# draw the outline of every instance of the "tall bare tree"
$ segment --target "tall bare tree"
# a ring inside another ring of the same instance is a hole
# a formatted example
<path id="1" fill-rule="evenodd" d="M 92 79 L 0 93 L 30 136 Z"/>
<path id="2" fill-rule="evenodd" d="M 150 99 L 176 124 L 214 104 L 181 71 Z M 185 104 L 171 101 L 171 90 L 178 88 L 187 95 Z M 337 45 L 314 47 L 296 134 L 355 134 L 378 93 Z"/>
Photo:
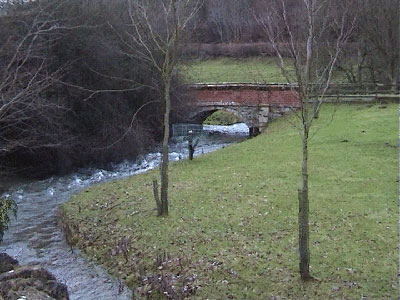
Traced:
<path id="1" fill-rule="evenodd" d="M 297 115 L 300 122 L 297 127 L 301 133 L 302 149 L 301 178 L 301 187 L 298 192 L 299 206 L 298 224 L 299 228 L 299 248 L 300 260 L 299 267 L 301 279 L 308 280 L 312 278 L 310 274 L 309 227 L 309 220 L 308 145 L 310 130 L 314 120 L 317 116 L 325 95 L 330 85 L 335 65 L 354 27 L 354 20 L 348 19 L 347 8 L 341 1 L 329 1 L 309 0 L 297 1 L 297 10 L 289 10 L 292 0 L 277 0 L 267 7 L 269 14 L 264 11 L 262 15 L 258 15 L 257 19 L 263 27 L 277 55 L 277 63 L 285 77 L 292 87 L 292 92 L 296 95 L 301 109 Z M 289 60 L 285 59 L 283 53 L 289 53 Z"/>
<path id="2" fill-rule="evenodd" d="M 168 216 L 168 144 L 170 132 L 170 118 L 172 85 L 174 76 L 176 75 L 179 58 L 179 48 L 186 34 L 191 21 L 201 6 L 201 1 L 197 0 L 127 0 L 128 21 L 123 32 L 119 34 L 121 40 L 126 47 L 125 53 L 128 57 L 137 59 L 150 65 L 158 71 L 159 78 L 149 79 L 148 85 L 159 92 L 162 106 L 164 110 L 163 123 L 162 158 L 160 169 L 161 185 L 160 196 L 159 215 Z"/>

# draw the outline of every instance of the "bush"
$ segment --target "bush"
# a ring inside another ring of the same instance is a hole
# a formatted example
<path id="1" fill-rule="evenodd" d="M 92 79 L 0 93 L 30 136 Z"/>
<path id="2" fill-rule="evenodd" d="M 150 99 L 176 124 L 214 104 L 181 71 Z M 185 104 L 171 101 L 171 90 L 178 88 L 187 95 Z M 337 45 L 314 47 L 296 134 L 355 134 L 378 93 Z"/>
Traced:
<path id="1" fill-rule="evenodd" d="M 16 203 L 10 198 L 0 198 L 0 243 L 3 239 L 3 237 L 5 232 L 8 228 L 9 218 L 9 214 L 10 212 L 16 214 L 17 208 Z"/>

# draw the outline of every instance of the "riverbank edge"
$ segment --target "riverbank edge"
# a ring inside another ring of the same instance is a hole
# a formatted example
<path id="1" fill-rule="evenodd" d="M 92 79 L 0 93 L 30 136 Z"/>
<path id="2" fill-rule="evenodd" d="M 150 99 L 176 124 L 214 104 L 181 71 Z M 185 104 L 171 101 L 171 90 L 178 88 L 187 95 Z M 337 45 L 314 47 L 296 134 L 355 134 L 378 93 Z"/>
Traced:
<path id="1" fill-rule="evenodd" d="M 68 290 L 66 285 L 58 281 L 55 276 L 44 268 L 33 266 L 20 266 L 18 261 L 5 253 L 0 253 L 0 300 L 12 298 L 19 299 L 41 299 L 44 297 L 51 297 L 51 299 L 60 300 L 69 300 Z"/>
<path id="2" fill-rule="evenodd" d="M 119 256 L 119 261 L 116 265 L 112 266 L 107 266 L 107 262 L 104 261 L 104 252 L 99 245 L 103 242 L 101 242 L 96 245 L 96 240 L 89 241 L 94 244 L 87 246 L 88 238 L 93 240 L 93 236 L 84 236 L 88 233 L 84 229 L 80 228 L 81 223 L 76 221 L 83 219 L 73 219 L 77 216 L 75 215 L 88 210 L 93 210 L 97 213 L 103 213 L 104 218 L 114 215 L 114 216 L 120 214 L 120 211 L 108 212 L 106 207 L 106 212 L 99 210 L 94 209 L 94 204 L 99 203 L 99 201 L 106 199 L 113 195 L 114 195 L 113 190 L 118 190 L 128 186 L 130 182 L 135 182 L 140 181 L 141 184 L 144 181 L 132 178 L 121 180 L 116 183 L 108 183 L 96 186 L 85 190 L 68 203 L 60 210 L 61 222 L 67 237 L 67 241 L 72 244 L 82 248 L 88 257 L 98 261 L 98 262 L 103 263 L 106 268 L 114 275 L 126 277 L 129 286 L 134 288 L 138 286 L 142 288 L 139 292 L 145 294 L 149 292 L 154 291 L 157 289 L 161 292 L 164 290 L 162 288 L 163 284 L 172 284 L 176 283 L 183 288 L 182 282 L 175 282 L 168 274 L 174 273 L 177 267 L 175 264 L 183 265 L 192 268 L 191 263 L 186 262 L 182 262 L 181 258 L 177 258 L 169 255 L 167 251 L 163 253 L 159 251 L 163 247 L 159 247 L 157 257 L 151 257 L 150 260 L 156 264 L 153 271 L 159 278 L 160 272 L 165 275 L 161 275 L 162 280 L 157 282 L 154 277 L 148 276 L 148 272 L 146 275 L 146 270 L 141 270 L 142 266 L 140 264 L 136 264 L 137 269 L 131 269 L 131 275 L 127 276 L 127 274 L 122 271 L 123 267 L 121 267 L 120 261 L 125 259 L 124 255 L 126 256 L 129 251 L 124 251 L 122 243 L 114 250 L 116 255 Z M 154 208 L 153 209 L 149 208 L 140 218 L 140 212 L 134 212 L 134 216 L 138 219 L 143 220 L 146 224 L 147 227 L 149 224 L 145 218 L 151 218 L 153 223 L 152 227 L 156 227 L 163 224 L 164 220 L 154 218 L 155 213 L 153 212 Z M 283 275 L 288 276 L 290 278 L 284 277 L 286 278 L 283 284 L 284 287 L 288 287 L 288 284 L 292 284 L 292 286 L 299 287 L 299 283 L 295 283 L 296 273 L 293 269 L 293 265 L 291 262 L 290 267 L 286 265 L 285 269 L 290 269 L 292 275 L 288 275 L 286 270 Z M 332 282 L 333 286 L 330 292 L 334 294 L 343 295 L 347 295 L 346 293 L 340 294 L 346 287 L 345 283 L 350 281 L 345 280 L 342 282 Z M 185 287 L 193 290 L 192 296 L 196 294 L 196 291 L 204 288 L 195 284 L 198 283 L 198 280 L 192 278 L 192 281 L 189 280 L 190 276 L 186 276 L 189 274 L 185 274 L 186 277 L 189 281 L 189 285 Z M 223 151 L 219 151 L 218 154 L 213 154 L 204 158 L 200 158 L 195 161 L 201 161 L 197 164 L 196 169 L 205 163 L 206 159 L 213 158 L 215 164 L 215 156 L 220 156 Z M 178 164 L 178 167 L 181 171 L 185 170 L 181 168 L 191 169 L 191 172 L 195 171 L 191 165 L 186 162 L 180 162 L 176 164 L 172 164 L 174 169 Z M 389 142 L 384 142 L 387 147 L 396 148 L 396 144 L 397 140 L 391 136 L 388 138 Z M 238 152 L 236 157 L 240 157 L 243 155 L 243 151 L 239 151 L 238 147 L 229 147 L 229 149 L 223 152 L 229 151 L 232 157 L 232 152 Z M 146 182 L 153 176 L 155 171 L 154 170 L 139 176 L 143 177 L 147 177 Z M 372 106 L 376 111 L 376 113 L 384 111 L 383 108 L 376 106 Z M 346 145 L 350 140 L 342 139 L 344 140 L 337 141 L 337 143 L 342 143 L 339 145 Z M 127 198 L 135 198 L 136 201 L 138 198 L 130 195 L 131 190 L 127 192 Z M 389 109 L 391 109 L 396 114 L 397 112 L 394 105 L 389 105 Z M 254 146 L 255 140 L 256 140 L 261 142 L 259 138 L 246 142 L 246 146 L 250 141 Z M 97 220 L 90 220 L 96 225 L 103 226 L 96 223 L 101 219 L 99 216 Z M 385 222 L 381 222 L 380 224 L 391 225 L 391 221 L 386 220 Z M 358 108 L 357 108 L 353 105 L 351 110 L 353 115 Z M 279 135 L 280 128 L 272 128 L 272 131 L 277 131 Z M 135 255 L 143 249 L 135 249 L 136 253 L 132 253 L 132 255 Z M 259 137 L 265 140 L 268 133 Z M 150 207 L 154 206 L 153 205 L 151 197 L 147 200 L 151 202 Z M 392 278 L 392 286 L 396 284 L 396 280 Z M 137 259 L 149 260 L 149 258 L 139 257 Z M 278 127 L 285 123 L 278 121 Z M 288 126 L 284 125 L 282 130 L 287 130 Z M 189 182 L 189 184 L 185 184 L 185 186 L 189 185 L 196 185 L 192 182 Z M 209 269 L 218 272 L 214 266 Z M 213 164 L 213 168 L 217 168 L 221 166 Z M 182 183 L 173 181 L 175 185 L 179 185 Z M 209 262 L 208 262 L 201 262 L 207 267 Z M 346 135 L 342 132 L 339 132 L 339 136 Z M 105 245 L 106 249 L 108 247 L 107 251 L 110 250 L 109 245 Z M 381 265 L 387 267 L 387 261 Z M 344 270 L 344 273 L 348 275 L 347 273 L 352 272 Z M 75 212 L 76 213 L 71 213 L 68 208 Z M 97 226 L 95 226 L 90 229 L 95 230 Z M 372 128 L 367 128 L 367 131 L 374 129 Z M 382 127 L 388 127 L 388 124 L 386 124 Z M 144 184 L 145 188 L 148 188 L 147 184 Z M 103 234 L 105 232 L 100 231 L 99 233 Z M 98 239 L 103 239 L 99 236 L 97 236 Z M 293 184 L 293 179 L 289 181 Z M 276 258 L 281 262 L 281 258 Z M 375 117 L 374 122 L 378 121 Z M 290 137 L 295 134 L 289 134 Z M 119 193 L 118 195 L 123 195 L 123 193 Z M 363 126 L 367 125 L 367 123 L 364 123 Z M 290 223 L 294 223 L 293 222 L 292 218 Z M 108 235 L 105 239 L 110 238 Z M 156 270 L 166 270 L 164 271 L 158 271 Z M 367 108 L 359 108 L 362 109 L 369 109 Z M 394 267 L 392 272 L 395 272 Z M 317 298 L 309 298 L 312 299 L 319 299 Z M 356 138 L 352 136 L 351 139 Z M 154 228 L 148 230 L 152 231 Z M 93 248 L 98 247 L 97 250 Z M 371 105 L 368 105 L 370 109 Z M 348 108 L 351 106 L 345 106 Z M 232 176 L 229 173 L 228 176 Z M 139 199 L 141 202 L 143 199 Z M 85 201 L 89 201 L 86 204 Z M 114 210 L 111 207 L 110 210 Z M 176 219 L 176 216 L 172 217 Z M 353 258 L 356 260 L 359 258 Z M 193 271 L 192 273 L 189 275 L 193 275 Z M 164 279 L 167 282 L 163 282 Z M 325 289 L 323 292 L 327 292 Z M 349 276 L 344 276 L 344 278 Z M 166 247 L 169 249 L 169 246 Z M 171 294 L 173 291 L 170 291 Z M 360 134 L 358 131 L 358 135 Z M 78 212 L 76 211 L 78 208 Z M 382 217 L 382 221 L 384 220 Z M 395 290 L 391 290 L 392 292 Z M 214 264 L 215 262 L 211 263 Z M 282 258 L 282 252 L 281 255 Z"/>

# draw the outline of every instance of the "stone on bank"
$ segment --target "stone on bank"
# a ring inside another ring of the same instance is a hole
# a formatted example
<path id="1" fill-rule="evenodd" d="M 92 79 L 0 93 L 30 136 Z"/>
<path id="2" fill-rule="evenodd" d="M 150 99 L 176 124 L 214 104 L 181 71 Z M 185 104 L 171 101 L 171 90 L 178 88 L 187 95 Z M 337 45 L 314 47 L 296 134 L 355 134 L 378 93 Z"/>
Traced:
<path id="1" fill-rule="evenodd" d="M 0 300 L 6 299 L 9 300 L 29 299 L 42 300 L 70 300 L 66 286 L 58 281 L 55 276 L 45 269 L 40 267 L 30 266 L 20 266 L 17 260 L 4 253 L 0 253 Z"/>

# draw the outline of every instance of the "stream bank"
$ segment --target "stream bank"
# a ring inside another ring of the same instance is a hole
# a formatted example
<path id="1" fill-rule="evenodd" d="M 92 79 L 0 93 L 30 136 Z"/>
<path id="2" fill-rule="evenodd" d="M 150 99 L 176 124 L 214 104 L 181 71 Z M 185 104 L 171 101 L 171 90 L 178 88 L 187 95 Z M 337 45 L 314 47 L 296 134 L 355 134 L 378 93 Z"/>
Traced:
<path id="1" fill-rule="evenodd" d="M 156 151 L 142 156 L 135 160 L 112 165 L 105 169 L 88 168 L 79 170 L 66 176 L 56 176 L 43 180 L 30 181 L 14 184 L 4 196 L 14 198 L 18 205 L 18 218 L 11 220 L 9 230 L 5 233 L 3 241 L 0 245 L 0 252 L 4 252 L 17 259 L 22 265 L 36 265 L 48 270 L 67 286 L 72 300 L 94 300 L 101 299 L 120 300 L 131 299 L 132 292 L 123 285 L 121 281 L 109 276 L 103 268 L 88 260 L 76 248 L 72 251 L 58 225 L 59 220 L 58 215 L 59 206 L 66 202 L 74 194 L 89 186 L 102 182 L 122 178 L 141 173 L 156 167 L 159 163 L 161 157 L 160 152 Z M 213 151 L 246 138 L 246 133 L 240 134 L 235 128 L 235 135 L 226 134 L 204 135 L 201 139 L 195 155 Z M 187 144 L 183 139 L 172 143 L 170 147 L 170 161 L 176 161 L 187 157 Z"/>

